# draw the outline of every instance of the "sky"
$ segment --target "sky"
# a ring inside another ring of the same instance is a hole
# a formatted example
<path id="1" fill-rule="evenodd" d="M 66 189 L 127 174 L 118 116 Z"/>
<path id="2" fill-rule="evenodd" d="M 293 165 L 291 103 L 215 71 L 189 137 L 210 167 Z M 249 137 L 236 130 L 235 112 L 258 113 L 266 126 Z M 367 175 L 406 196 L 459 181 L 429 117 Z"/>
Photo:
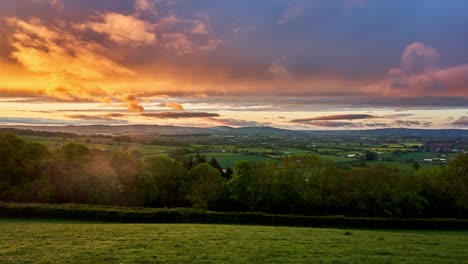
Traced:
<path id="1" fill-rule="evenodd" d="M 56 125 L 105 124 L 113 125 L 146 124 L 192 126 L 269 126 L 292 129 L 367 129 L 401 127 L 412 128 L 468 128 L 468 0 L 259 0 L 255 1 L 181 0 L 1 0 L 0 5 L 0 124 Z"/>

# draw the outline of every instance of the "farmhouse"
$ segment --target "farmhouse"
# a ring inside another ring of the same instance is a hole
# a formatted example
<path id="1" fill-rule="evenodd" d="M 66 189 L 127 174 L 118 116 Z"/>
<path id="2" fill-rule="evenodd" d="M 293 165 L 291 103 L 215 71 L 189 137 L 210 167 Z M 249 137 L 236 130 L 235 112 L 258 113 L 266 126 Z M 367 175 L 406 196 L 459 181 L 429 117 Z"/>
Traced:
<path id="1" fill-rule="evenodd" d="M 451 152 L 455 147 L 455 143 L 445 142 L 427 142 L 429 143 L 425 143 L 424 146 L 426 151 L 435 152 Z"/>

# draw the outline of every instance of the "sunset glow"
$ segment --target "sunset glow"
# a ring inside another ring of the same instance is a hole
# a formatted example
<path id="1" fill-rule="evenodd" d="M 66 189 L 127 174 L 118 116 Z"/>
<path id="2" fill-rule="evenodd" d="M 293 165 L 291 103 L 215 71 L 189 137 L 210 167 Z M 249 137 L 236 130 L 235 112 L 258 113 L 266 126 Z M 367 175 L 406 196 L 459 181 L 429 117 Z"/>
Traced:
<path id="1" fill-rule="evenodd" d="M 318 0 L 229 1 L 143 0 L 101 1 L 89 0 L 3 0 L 0 4 L 0 124 L 58 125 L 77 124 L 144 124 L 202 126 L 267 126 L 298 129 L 366 129 L 396 127 L 435 128 L 468 128 L 468 123 L 468 21 L 466 17 L 467 1 L 426 1 Z"/>

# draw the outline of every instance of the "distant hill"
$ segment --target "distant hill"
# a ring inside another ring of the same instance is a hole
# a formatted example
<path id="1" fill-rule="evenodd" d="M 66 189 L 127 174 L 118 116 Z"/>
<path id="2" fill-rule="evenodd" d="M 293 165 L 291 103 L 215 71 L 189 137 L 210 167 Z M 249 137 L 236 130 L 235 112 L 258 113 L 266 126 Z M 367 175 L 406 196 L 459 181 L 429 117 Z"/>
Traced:
<path id="1" fill-rule="evenodd" d="M 468 137 L 468 130 L 458 129 L 419 129 L 397 128 L 386 128 L 384 129 L 362 130 L 350 130 L 314 131 L 307 131 L 306 134 L 313 136 L 337 136 L 344 137 L 342 136 L 353 137 L 409 137 L 432 138 L 449 138 Z"/>
<path id="2" fill-rule="evenodd" d="M 250 135 L 261 136 L 290 136 L 305 137 L 305 136 L 314 137 L 407 137 L 451 139 L 456 138 L 468 138 L 468 130 L 458 129 L 418 129 L 394 128 L 367 130 L 294 130 L 281 129 L 265 126 L 236 128 L 225 126 L 212 127 L 208 128 L 172 126 L 148 125 L 119 125 L 115 126 L 105 125 L 92 125 L 74 126 L 71 125 L 67 126 L 0 126 L 1 130 L 10 129 L 15 129 L 39 131 L 57 133 L 67 133 L 91 135 L 128 135 L 132 134 L 149 135 L 183 135 L 200 134 L 246 136 Z"/>
<path id="3" fill-rule="evenodd" d="M 39 131 L 58 133 L 65 133 L 84 134 L 88 135 L 92 134 L 107 135 L 127 135 L 131 134 L 152 135 L 179 135 L 202 134 L 215 134 L 238 135 L 259 135 L 264 136 L 287 135 L 296 135 L 300 134 L 305 135 L 305 133 L 298 131 L 281 129 L 270 127 L 246 127 L 236 128 L 225 126 L 207 128 L 193 127 L 170 126 L 150 125 L 118 125 L 114 126 L 104 125 L 92 125 L 74 126 L 70 125 L 68 126 L 0 126 L 0 128 L 9 129 L 15 129 Z"/>

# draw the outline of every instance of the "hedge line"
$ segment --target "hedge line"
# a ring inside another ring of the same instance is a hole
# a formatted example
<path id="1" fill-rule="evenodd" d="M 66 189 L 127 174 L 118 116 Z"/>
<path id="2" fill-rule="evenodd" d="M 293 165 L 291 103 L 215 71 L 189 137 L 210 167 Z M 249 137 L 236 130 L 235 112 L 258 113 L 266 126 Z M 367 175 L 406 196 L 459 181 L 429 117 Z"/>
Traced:
<path id="1" fill-rule="evenodd" d="M 340 216 L 310 216 L 288 215 L 276 215 L 260 213 L 225 212 L 217 212 L 185 208 L 176 208 L 172 209 L 162 208 L 138 208 L 69 204 L 28 204 L 0 202 L 0 218 L 43 218 L 73 220 L 80 220 L 125 223 L 191 223 L 214 224 L 235 224 L 312 227 L 342 227 L 365 228 L 386 228 L 409 229 L 468 229 L 468 220 L 452 219 L 409 219 L 387 218 L 355 218 Z"/>

